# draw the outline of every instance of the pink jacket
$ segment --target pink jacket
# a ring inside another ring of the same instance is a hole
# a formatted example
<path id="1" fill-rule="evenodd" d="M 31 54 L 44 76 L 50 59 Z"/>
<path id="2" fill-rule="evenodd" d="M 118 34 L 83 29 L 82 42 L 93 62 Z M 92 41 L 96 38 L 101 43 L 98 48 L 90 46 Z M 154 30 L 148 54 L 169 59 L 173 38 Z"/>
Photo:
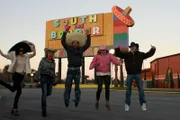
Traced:
<path id="1" fill-rule="evenodd" d="M 98 73 L 99 72 L 105 73 L 110 72 L 110 68 L 111 62 L 114 64 L 119 65 L 121 63 L 120 60 L 119 61 L 116 57 L 109 53 L 108 53 L 104 55 L 99 54 L 95 55 L 90 65 L 89 69 L 93 69 L 95 66 Z"/>

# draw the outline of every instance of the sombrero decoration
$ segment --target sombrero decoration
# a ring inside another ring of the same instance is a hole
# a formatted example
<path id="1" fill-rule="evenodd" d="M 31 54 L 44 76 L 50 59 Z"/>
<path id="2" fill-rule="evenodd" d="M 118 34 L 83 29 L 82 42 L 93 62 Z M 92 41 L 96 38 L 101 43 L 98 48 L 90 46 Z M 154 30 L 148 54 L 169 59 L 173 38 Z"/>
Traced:
<path id="1" fill-rule="evenodd" d="M 117 6 L 113 6 L 112 10 L 113 12 L 119 20 L 120 20 L 129 27 L 132 27 L 134 24 L 134 20 L 129 16 L 131 15 L 129 15 L 132 9 L 129 7 L 128 7 L 124 10 Z"/>
<path id="2" fill-rule="evenodd" d="M 70 46 L 71 46 L 73 41 L 78 41 L 79 43 L 80 48 L 81 47 L 85 45 L 86 41 L 86 39 L 87 39 L 85 35 L 79 32 L 70 32 L 72 33 L 68 33 L 66 37 L 66 43 Z"/>

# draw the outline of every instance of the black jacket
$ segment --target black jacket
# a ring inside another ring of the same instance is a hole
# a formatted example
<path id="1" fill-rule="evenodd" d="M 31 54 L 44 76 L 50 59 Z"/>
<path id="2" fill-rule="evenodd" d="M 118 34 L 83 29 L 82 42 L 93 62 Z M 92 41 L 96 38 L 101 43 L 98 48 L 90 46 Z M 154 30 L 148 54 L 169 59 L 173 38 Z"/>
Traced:
<path id="1" fill-rule="evenodd" d="M 90 35 L 87 35 L 87 39 L 86 44 L 82 47 L 75 48 L 71 46 L 68 46 L 66 42 L 66 34 L 64 31 L 61 41 L 61 43 L 64 48 L 67 52 L 68 63 L 68 67 L 80 67 L 82 64 L 82 60 L 83 52 L 85 51 L 90 47 L 91 43 L 91 39 Z"/>
<path id="2" fill-rule="evenodd" d="M 115 56 L 120 57 L 122 60 L 123 58 L 125 62 L 125 66 L 126 68 L 127 74 L 141 74 L 143 60 L 152 56 L 153 56 L 156 50 L 156 49 L 151 48 L 149 52 L 145 53 L 143 52 L 137 51 L 133 53 L 131 51 L 129 52 L 123 52 L 119 50 L 121 49 L 117 48 L 115 50 Z"/>

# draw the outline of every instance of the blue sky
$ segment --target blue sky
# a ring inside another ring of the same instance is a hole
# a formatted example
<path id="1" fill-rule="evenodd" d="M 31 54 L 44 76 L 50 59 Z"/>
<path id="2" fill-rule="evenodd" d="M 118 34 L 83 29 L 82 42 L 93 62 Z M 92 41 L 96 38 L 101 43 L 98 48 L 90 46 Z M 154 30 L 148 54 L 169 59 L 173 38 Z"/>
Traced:
<path id="1" fill-rule="evenodd" d="M 130 37 L 129 42 L 134 41 L 140 43 L 140 50 L 145 52 L 149 50 L 151 44 L 157 47 L 157 51 L 155 55 L 151 58 L 145 61 L 144 67 L 149 67 L 149 61 L 150 61 L 156 58 L 172 54 L 179 53 L 180 51 L 180 12 L 179 14 L 180 9 L 179 5 L 180 1 L 176 0 L 118 0 L 112 0 L 108 1 L 102 0 L 92 0 L 86 1 L 78 0 L 82 2 L 69 0 L 63 1 L 65 0 L 0 0 L 0 17 L 1 15 L 0 24 L 0 41 L 1 39 L 0 49 L 6 54 L 11 46 L 18 42 L 22 40 L 28 40 L 32 42 L 36 45 L 37 51 L 37 55 L 31 60 L 32 68 L 37 69 L 40 60 L 44 54 L 45 38 L 45 31 L 46 27 L 45 25 L 46 21 L 54 19 L 84 15 L 89 14 L 111 12 L 112 5 L 116 5 L 124 9 L 128 6 L 132 7 L 131 17 L 135 20 L 135 24 L 129 31 Z M 0 68 L 4 68 L 4 65 L 11 63 L 4 58 L 0 57 L 1 65 L 0 63 Z M 91 59 L 86 59 L 87 62 L 86 67 L 87 67 L 86 71 L 88 71 L 89 61 L 90 63 Z M 63 67 L 67 66 L 66 60 L 63 60 Z M 63 77 L 65 77 L 66 71 L 63 71 Z M 92 75 L 92 71 L 88 74 Z"/>

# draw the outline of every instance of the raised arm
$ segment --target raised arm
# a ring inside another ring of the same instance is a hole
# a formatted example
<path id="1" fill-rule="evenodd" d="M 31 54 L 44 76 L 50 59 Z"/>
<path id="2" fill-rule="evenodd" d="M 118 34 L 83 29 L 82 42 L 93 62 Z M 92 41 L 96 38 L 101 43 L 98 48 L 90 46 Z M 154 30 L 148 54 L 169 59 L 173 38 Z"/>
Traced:
<path id="1" fill-rule="evenodd" d="M 65 33 L 64 31 L 61 39 L 61 43 L 65 50 L 67 50 L 66 35 L 67 33 L 65 30 Z"/>
<path id="2" fill-rule="evenodd" d="M 6 54 L 5 54 L 0 50 L 0 55 L 5 58 L 10 59 L 12 58 L 8 55 Z"/>
<path id="3" fill-rule="evenodd" d="M 36 49 L 34 44 L 30 42 L 29 41 L 29 45 L 32 46 L 33 52 L 32 54 L 29 54 L 31 59 L 32 58 L 36 55 Z"/>
<path id="4" fill-rule="evenodd" d="M 143 58 L 146 59 L 153 56 L 155 54 L 156 50 L 156 49 L 153 45 L 150 50 L 146 53 L 144 53 Z"/>
<path id="5" fill-rule="evenodd" d="M 116 47 L 118 48 L 115 48 L 115 54 L 113 54 L 117 57 L 119 57 L 123 59 L 126 58 L 126 53 L 121 51 L 120 52 L 120 47 Z"/>
<path id="6" fill-rule="evenodd" d="M 88 35 L 87 36 L 86 44 L 82 47 L 84 53 L 84 51 L 85 51 L 90 47 L 91 43 L 91 37 L 92 36 Z"/>
<path id="7" fill-rule="evenodd" d="M 67 50 L 67 46 L 68 46 L 66 42 L 66 36 L 69 31 L 70 27 L 68 26 L 64 28 L 64 31 L 61 39 L 61 43 L 65 50 Z"/>

